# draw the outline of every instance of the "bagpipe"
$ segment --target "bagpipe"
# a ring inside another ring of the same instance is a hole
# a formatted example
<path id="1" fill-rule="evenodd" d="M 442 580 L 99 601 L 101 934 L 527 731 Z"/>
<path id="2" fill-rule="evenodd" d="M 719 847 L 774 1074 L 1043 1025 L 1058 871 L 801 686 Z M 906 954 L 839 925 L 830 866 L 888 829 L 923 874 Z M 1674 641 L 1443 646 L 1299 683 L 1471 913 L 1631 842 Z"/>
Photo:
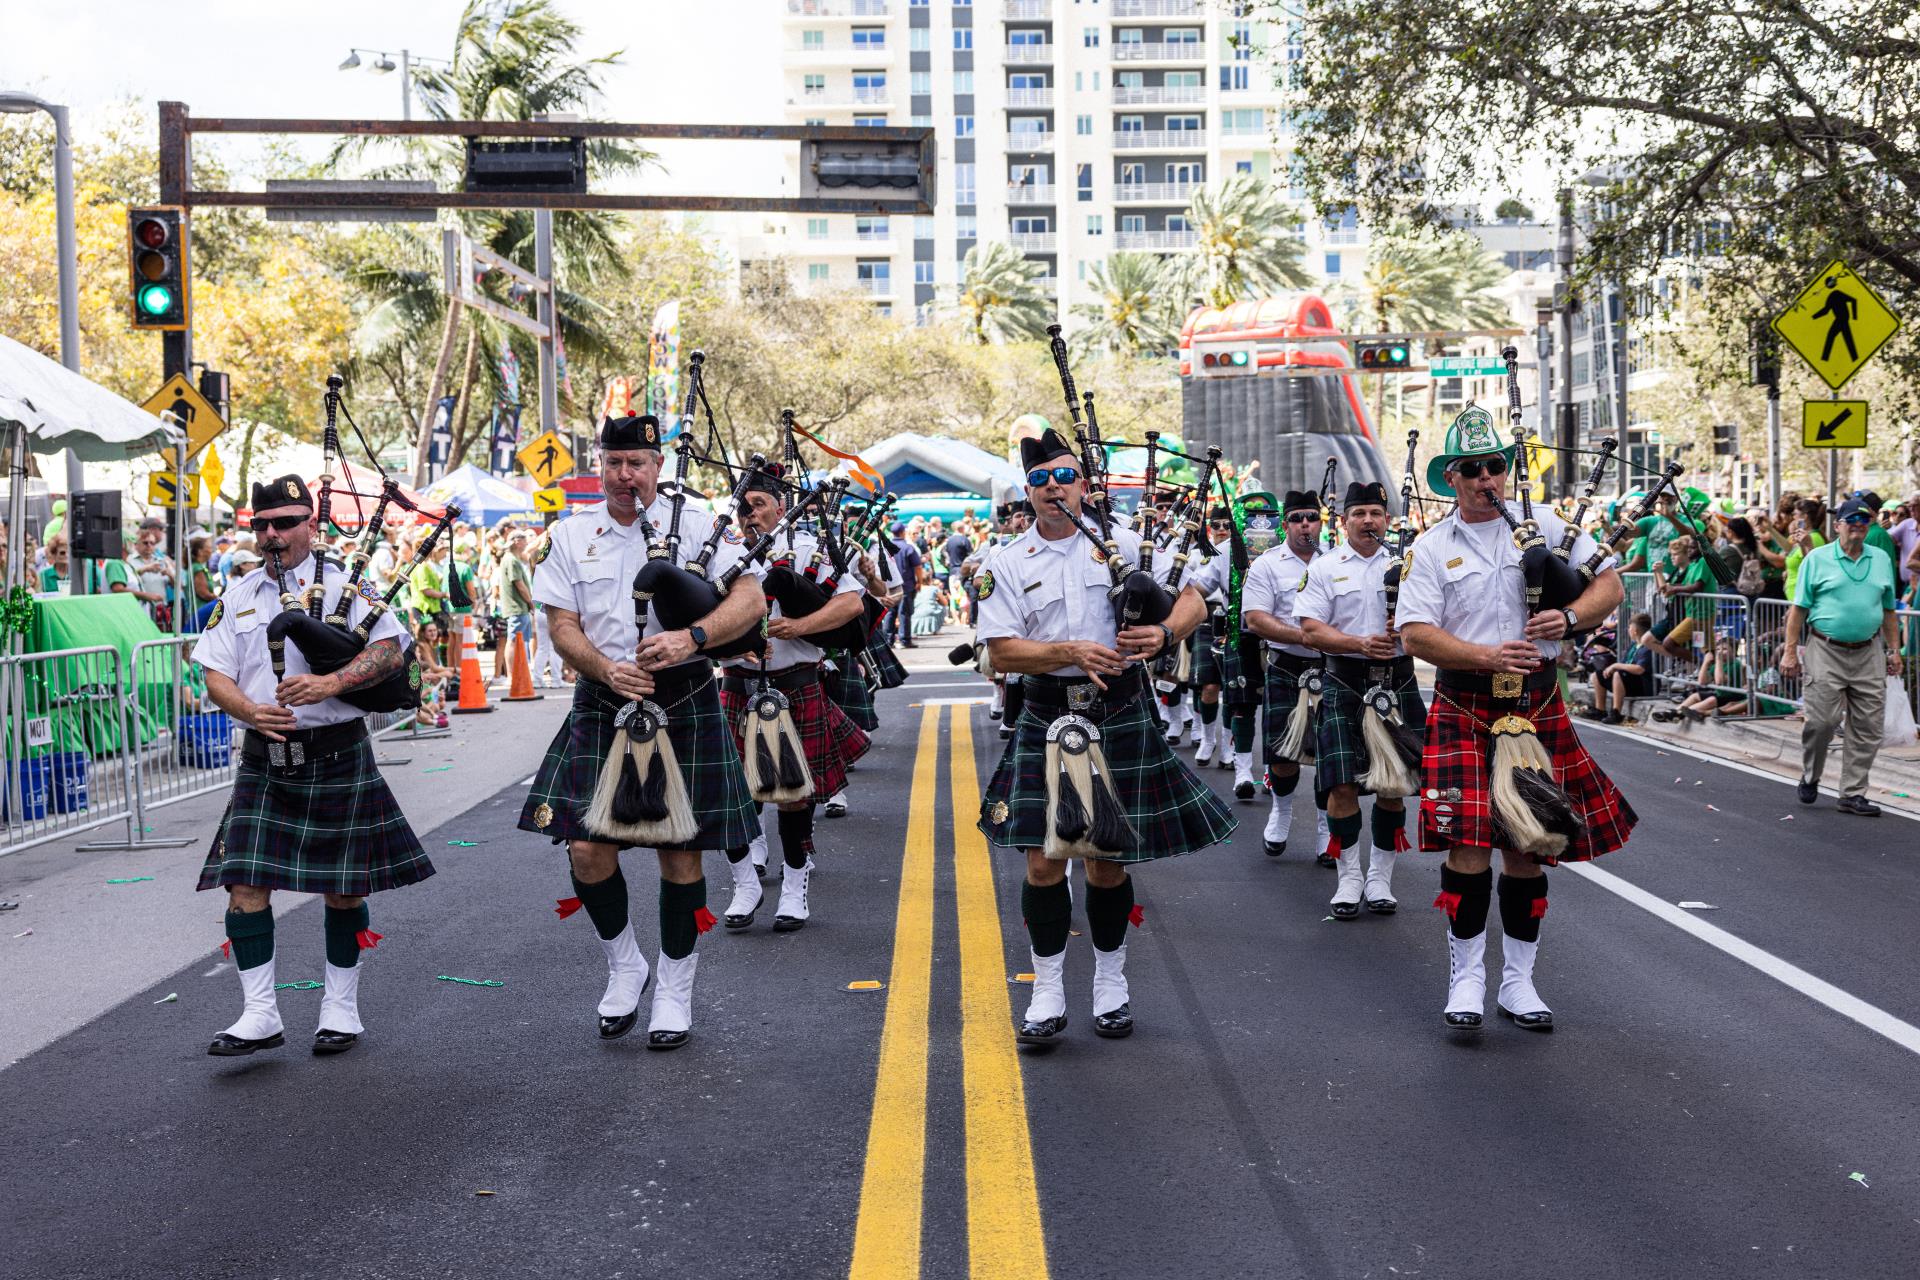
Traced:
<path id="1" fill-rule="evenodd" d="M 1315 665 L 1302 671 L 1298 679 L 1296 700 L 1274 755 L 1279 758 L 1305 764 L 1315 760 L 1317 743 L 1313 729 L 1315 715 L 1324 695 L 1326 675 L 1323 665 Z M 1336 530 L 1338 509 L 1335 488 L 1338 466 L 1338 456 L 1329 455 L 1318 490 L 1328 517 L 1327 528 Z"/>
<path id="2" fill-rule="evenodd" d="M 315 675 L 330 675 L 344 668 L 368 646 L 371 630 L 407 587 L 413 572 L 424 564 L 461 512 L 457 506 L 446 506 L 408 565 L 397 570 L 385 597 L 375 594 L 363 575 L 379 542 L 389 506 L 397 506 L 418 516 L 431 515 L 401 493 L 399 484 L 382 473 L 382 486 L 357 548 L 347 559 L 347 576 L 331 613 L 325 613 L 327 555 L 317 544 L 314 548 L 314 580 L 302 597 L 289 590 L 284 563 L 277 553 L 269 553 L 269 569 L 280 592 L 282 611 L 268 622 L 267 633 L 272 668 L 277 680 L 285 676 L 285 647 L 290 640 Z M 332 521 L 333 471 L 341 451 L 338 421 L 343 412 L 365 448 L 366 442 L 344 404 L 342 377 L 329 375 L 324 395 L 323 462 L 315 515 L 318 529 L 351 539 L 350 534 Z M 419 665 L 410 637 L 402 643 L 402 666 L 376 682 L 343 692 L 340 699 L 365 712 L 391 712 L 418 707 L 420 683 Z M 356 598 L 368 606 L 359 623 L 351 625 L 347 621 Z M 374 468 L 379 471 L 378 457 L 366 447 Z M 342 492 L 361 497 L 349 488 Z"/>
<path id="3" fill-rule="evenodd" d="M 1425 737 L 1407 725 L 1400 712 L 1397 691 L 1384 684 L 1371 686 L 1363 695 L 1362 736 L 1368 758 L 1368 767 L 1361 784 L 1378 796 L 1403 797 L 1418 792 Z M 1406 463 L 1400 492 L 1402 509 L 1381 545 L 1390 560 L 1383 576 L 1386 632 L 1394 636 L 1398 592 L 1412 553 L 1413 532 L 1410 514 L 1416 487 L 1415 467 L 1418 430 L 1408 430 Z"/>

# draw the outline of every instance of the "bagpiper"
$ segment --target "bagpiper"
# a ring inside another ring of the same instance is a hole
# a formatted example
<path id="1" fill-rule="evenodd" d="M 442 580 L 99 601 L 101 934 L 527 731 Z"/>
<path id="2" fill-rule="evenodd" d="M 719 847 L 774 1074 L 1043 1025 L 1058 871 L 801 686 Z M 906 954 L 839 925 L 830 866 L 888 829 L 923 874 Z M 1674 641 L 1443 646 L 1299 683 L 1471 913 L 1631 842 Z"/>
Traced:
<path id="1" fill-rule="evenodd" d="M 313 555 L 316 504 L 305 482 L 292 474 L 252 488 L 252 529 L 272 567 L 236 581 L 216 607 L 192 653 L 214 703 L 245 726 L 232 795 L 199 876 L 198 889 L 227 889 L 226 937 L 245 994 L 243 1012 L 208 1048 L 214 1056 L 242 1056 L 285 1043 L 275 984 L 275 923 L 269 902 L 273 890 L 323 894 L 326 968 L 313 1052 L 325 1056 L 350 1050 L 364 1031 L 357 1004 L 361 952 L 381 938 L 372 931 L 367 896 L 424 880 L 435 871 L 376 766 L 362 709 L 342 697 L 387 680 L 407 667 L 406 633 L 392 614 L 352 588 L 342 567 Z M 295 609 L 316 583 L 323 587 L 321 614 L 368 626 L 365 647 L 344 667 L 328 675 L 315 674 L 298 645 L 269 637 L 270 625 L 283 604 Z"/>
<path id="2" fill-rule="evenodd" d="M 1311 760 L 1315 743 L 1312 713 L 1320 695 L 1310 689 L 1303 704 L 1301 684 L 1311 671 L 1313 683 L 1321 679 L 1323 659 L 1306 641 L 1296 616 L 1295 599 L 1321 546 L 1322 508 L 1320 495 L 1311 491 L 1288 491 L 1283 499 L 1284 541 L 1261 554 L 1249 568 L 1243 589 L 1242 622 L 1266 643 L 1263 733 L 1266 775 L 1273 802 L 1263 833 L 1263 851 L 1274 858 L 1287 852 L 1302 758 Z M 1316 785 L 1313 789 L 1317 825 L 1316 852 L 1327 848 L 1327 794 Z"/>
<path id="3" fill-rule="evenodd" d="M 635 938 L 619 853 L 630 847 L 654 847 L 659 860 L 659 956 L 647 1047 L 674 1050 L 690 1040 L 698 936 L 713 926 L 700 852 L 745 846 L 759 829 L 739 756 L 729 730 L 707 650 L 756 628 L 767 611 L 760 584 L 750 572 L 736 573 L 711 612 L 683 626 L 666 627 L 657 606 L 636 618 L 637 575 L 655 559 L 679 569 L 706 556 L 705 571 L 724 580 L 744 554 L 738 535 L 714 529 L 714 516 L 665 499 L 658 487 L 663 458 L 660 423 L 651 415 L 607 420 L 600 433 L 602 500 L 556 523 L 535 558 L 534 598 L 548 615 L 554 646 L 578 673 L 569 717 L 547 750 L 520 815 L 519 827 L 567 846 L 574 894 L 557 908 L 564 917 L 583 905 L 601 941 L 609 976 L 598 1008 L 600 1037 L 615 1039 L 633 1030 L 641 998 L 655 977 Z M 629 823 L 612 816 L 605 782 L 631 766 L 648 816 Z M 684 536 L 697 555 L 655 543 Z"/>
<path id="4" fill-rule="evenodd" d="M 1624 845 L 1638 819 L 1632 808 L 1578 739 L 1562 701 L 1555 665 L 1562 641 L 1611 617 L 1624 594 L 1618 571 L 1583 530 L 1572 543 L 1572 563 L 1596 566 L 1591 581 L 1569 607 L 1529 612 L 1529 577 L 1513 532 L 1530 533 L 1506 501 L 1507 475 L 1523 455 L 1521 446 L 1504 438 L 1485 410 L 1471 405 L 1450 426 L 1441 454 L 1429 463 L 1428 486 L 1441 496 L 1457 496 L 1457 508 L 1422 534 L 1401 586 L 1398 621 L 1407 651 L 1438 668 L 1422 766 L 1421 849 L 1447 851 L 1436 905 L 1448 914 L 1449 984 L 1443 1022 L 1453 1031 L 1479 1031 L 1484 1013 L 1486 924 L 1493 895 L 1492 847 L 1503 851 L 1498 893 L 1503 934 L 1503 968 L 1497 1003 L 1501 1014 L 1528 1030 L 1551 1031 L 1554 1017 L 1533 984 L 1540 932 L 1548 901 L 1544 864 L 1594 858 Z M 1551 546 L 1561 542 L 1566 528 L 1553 512 L 1540 510 L 1532 533 Z"/>
<path id="5" fill-rule="evenodd" d="M 1387 578 L 1397 562 L 1384 543 L 1391 510 L 1385 485 L 1378 481 L 1349 483 L 1342 506 L 1343 545 L 1314 560 L 1293 605 L 1307 644 L 1326 655 L 1316 743 L 1316 787 L 1327 794 L 1329 852 L 1339 860 L 1339 878 L 1329 909 L 1336 920 L 1357 918 L 1362 901 L 1372 913 L 1390 914 L 1398 909 L 1391 882 L 1397 855 L 1406 849 L 1405 799 L 1418 784 L 1405 755 L 1417 760 L 1426 714 L 1411 660 L 1393 634 Z M 1363 792 L 1373 795 L 1370 851 L 1362 870 L 1359 799 Z"/>
<path id="6" fill-rule="evenodd" d="M 983 798 L 979 826 L 993 845 L 1024 851 L 1028 865 L 1020 905 L 1030 940 L 1035 984 L 1016 1039 L 1026 1045 L 1053 1045 L 1067 1027 L 1064 969 L 1072 902 L 1066 878 L 1068 858 L 1084 859 L 1088 932 L 1094 949 L 1093 1016 L 1096 1035 L 1123 1038 L 1134 1028 L 1125 967 L 1126 926 L 1137 919 L 1129 865 L 1191 852 L 1229 838 L 1237 823 L 1228 809 L 1168 748 L 1149 710 L 1143 664 L 1192 633 L 1204 609 L 1196 589 L 1182 588 L 1162 623 L 1119 626 L 1113 588 L 1140 550 L 1137 536 L 1106 521 L 1106 550 L 1088 544 L 1085 468 L 1072 447 L 1052 428 L 1020 444 L 1028 498 L 1036 514 L 1034 526 L 1001 551 L 979 585 L 979 634 L 990 647 L 994 668 L 1021 674 L 1026 703 Z"/>

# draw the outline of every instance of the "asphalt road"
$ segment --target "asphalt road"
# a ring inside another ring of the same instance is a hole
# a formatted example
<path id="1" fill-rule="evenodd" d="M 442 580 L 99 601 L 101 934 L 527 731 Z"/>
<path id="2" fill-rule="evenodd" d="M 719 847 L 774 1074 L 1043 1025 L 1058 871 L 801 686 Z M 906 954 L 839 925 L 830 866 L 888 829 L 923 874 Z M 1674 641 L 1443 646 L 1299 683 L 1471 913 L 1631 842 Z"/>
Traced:
<path id="1" fill-rule="evenodd" d="M 1912 1277 L 1920 1266 L 1920 1060 L 1897 1040 L 1920 1019 L 1911 973 L 1920 881 L 1920 829 L 1893 816 L 1870 822 L 1795 804 L 1790 786 L 1607 734 L 1590 740 L 1643 816 L 1634 843 L 1598 864 L 1604 876 L 1554 871 L 1538 978 L 1559 1030 L 1537 1037 L 1493 1020 L 1477 1044 L 1451 1043 L 1439 1027 L 1446 969 L 1434 856 L 1404 860 L 1395 918 L 1326 919 L 1333 877 L 1300 851 L 1272 861 L 1258 847 L 1265 800 L 1238 806 L 1244 825 L 1232 845 L 1139 871 L 1145 922 L 1130 942 L 1136 1035 L 1110 1043 L 1089 1032 L 1087 942 L 1071 944 L 1068 1043 L 1044 1056 L 1015 1055 L 1008 1021 L 1025 1003 L 1017 857 L 988 855 L 969 824 L 999 745 L 992 725 L 959 676 L 927 674 L 883 697 L 876 747 L 855 775 L 852 816 L 820 825 L 813 923 L 797 934 L 715 932 L 703 939 L 693 1045 L 669 1055 L 594 1035 L 603 967 L 585 914 L 559 921 L 551 906 L 568 891 L 562 855 L 512 828 L 522 789 L 514 785 L 426 837 L 442 875 L 373 901 L 381 945 L 365 962 L 362 1045 L 336 1060 L 305 1052 L 319 993 L 282 991 L 288 1047 L 232 1063 L 205 1057 L 205 1042 L 235 1014 L 237 984 L 216 953 L 153 980 L 97 1019 L 3 1071 L 0 1277 L 258 1277 L 617 1276 Z M 320 977 L 323 941 L 317 903 L 280 918 L 280 981 Z M 1620 880 L 1673 904 L 1761 951 L 1740 959 L 1612 890 Z M 1800 969 L 1875 1007 L 1878 1031 L 1783 982 Z M 649 867 L 628 862 L 642 944 L 654 934 Z M 725 864 L 708 863 L 715 911 L 726 903 Z"/>

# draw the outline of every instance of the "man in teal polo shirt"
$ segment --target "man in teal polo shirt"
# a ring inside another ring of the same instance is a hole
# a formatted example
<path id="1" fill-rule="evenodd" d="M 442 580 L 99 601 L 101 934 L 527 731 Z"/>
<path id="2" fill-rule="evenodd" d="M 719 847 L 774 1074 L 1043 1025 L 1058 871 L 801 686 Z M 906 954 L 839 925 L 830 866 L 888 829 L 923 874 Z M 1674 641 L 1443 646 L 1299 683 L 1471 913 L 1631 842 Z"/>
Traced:
<path id="1" fill-rule="evenodd" d="M 1864 796 L 1869 772 L 1882 740 L 1887 676 L 1902 674 L 1902 659 L 1898 648 L 1895 581 L 1892 561 L 1882 550 L 1867 545 L 1866 534 L 1873 517 L 1866 503 L 1854 498 L 1837 512 L 1837 541 L 1815 549 L 1804 557 L 1788 615 L 1779 671 L 1789 679 L 1802 674 L 1802 632 L 1810 637 L 1804 651 L 1802 770 L 1798 796 L 1802 804 L 1814 803 L 1829 744 L 1844 713 L 1845 733 L 1839 810 L 1861 816 L 1878 816 L 1880 808 Z"/>

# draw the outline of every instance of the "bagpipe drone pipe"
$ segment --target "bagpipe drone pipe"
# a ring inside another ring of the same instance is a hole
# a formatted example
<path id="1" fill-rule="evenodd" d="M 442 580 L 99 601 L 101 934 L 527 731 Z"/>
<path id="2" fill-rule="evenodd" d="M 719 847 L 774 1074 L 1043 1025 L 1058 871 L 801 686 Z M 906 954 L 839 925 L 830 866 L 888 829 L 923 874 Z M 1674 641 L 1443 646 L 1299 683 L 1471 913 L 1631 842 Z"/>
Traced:
<path id="1" fill-rule="evenodd" d="M 1361 782 L 1377 796 L 1404 797 L 1418 792 L 1424 749 L 1424 734 L 1407 725 L 1400 711 L 1397 691 L 1386 685 L 1376 685 L 1363 693 L 1362 734 L 1368 757 L 1368 769 Z M 1386 629 L 1390 636 L 1395 634 L 1395 616 L 1400 585 L 1412 553 L 1413 529 L 1410 514 L 1415 496 L 1418 429 L 1408 430 L 1406 463 L 1401 488 L 1401 511 L 1388 533 L 1383 546 L 1390 558 L 1383 576 Z"/>

